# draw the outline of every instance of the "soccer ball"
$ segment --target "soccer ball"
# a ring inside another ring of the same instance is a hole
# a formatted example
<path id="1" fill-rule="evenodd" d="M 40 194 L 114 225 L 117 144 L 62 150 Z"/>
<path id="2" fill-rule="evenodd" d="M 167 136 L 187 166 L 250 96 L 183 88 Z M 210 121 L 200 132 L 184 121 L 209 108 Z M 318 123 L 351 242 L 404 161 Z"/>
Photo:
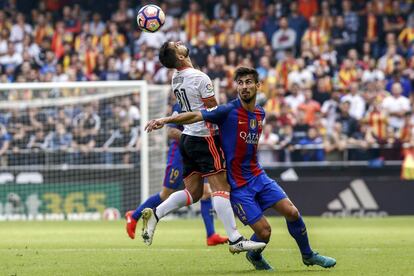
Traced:
<path id="1" fill-rule="evenodd" d="M 161 8 L 155 5 L 150 4 L 143 7 L 138 11 L 137 20 L 138 25 L 140 29 L 146 32 L 149 32 L 153 33 L 157 31 L 164 25 L 165 21 L 165 15 Z"/>
<path id="2" fill-rule="evenodd" d="M 111 208 L 106 208 L 103 213 L 102 216 L 104 220 L 112 221 L 115 220 L 119 220 L 121 217 L 121 215 L 118 209 L 110 207 Z"/>

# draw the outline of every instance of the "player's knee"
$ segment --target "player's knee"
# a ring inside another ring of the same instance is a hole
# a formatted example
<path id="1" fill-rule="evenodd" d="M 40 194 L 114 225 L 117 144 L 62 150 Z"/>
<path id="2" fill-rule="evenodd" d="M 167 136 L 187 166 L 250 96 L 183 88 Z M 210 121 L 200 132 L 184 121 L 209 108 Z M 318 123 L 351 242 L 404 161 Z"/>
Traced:
<path id="1" fill-rule="evenodd" d="M 165 188 L 161 190 L 160 195 L 161 200 L 164 201 L 176 190 L 166 189 Z"/>
<path id="2" fill-rule="evenodd" d="M 290 221 L 295 221 L 299 219 L 300 215 L 300 214 L 297 208 L 293 205 L 288 209 L 288 210 L 286 214 L 285 215 L 286 219 L 288 219 Z"/>
<path id="3" fill-rule="evenodd" d="M 226 175 L 223 171 L 219 173 L 208 177 L 208 181 L 209 181 L 212 191 L 223 191 L 230 192 L 230 186 L 228 183 Z"/>
<path id="4" fill-rule="evenodd" d="M 192 202 L 194 203 L 200 200 L 203 194 L 203 191 L 198 189 L 194 189 L 193 191 L 193 189 L 189 190 L 187 189 L 189 192 L 192 198 Z"/>
<path id="5" fill-rule="evenodd" d="M 270 239 L 271 233 L 271 226 L 269 225 L 265 225 L 258 231 L 256 231 L 256 235 L 262 240 L 267 241 Z"/>
<path id="6" fill-rule="evenodd" d="M 211 194 L 210 190 L 207 190 L 205 188 L 201 199 L 203 200 L 207 200 L 207 199 L 211 198 Z"/>

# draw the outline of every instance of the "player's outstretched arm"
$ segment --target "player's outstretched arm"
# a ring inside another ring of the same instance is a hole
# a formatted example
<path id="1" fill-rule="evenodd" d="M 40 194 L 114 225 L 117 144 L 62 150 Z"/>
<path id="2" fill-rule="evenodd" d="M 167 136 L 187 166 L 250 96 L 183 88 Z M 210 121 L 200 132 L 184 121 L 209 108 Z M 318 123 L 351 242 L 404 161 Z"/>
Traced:
<path id="1" fill-rule="evenodd" d="M 152 130 L 156 130 L 161 128 L 166 124 L 172 123 L 175 124 L 189 124 L 201 121 L 203 121 L 203 118 L 201 112 L 197 111 L 193 112 L 189 112 L 181 113 L 177 115 L 167 117 L 158 119 L 154 119 L 148 122 L 145 128 L 146 132 L 151 132 Z"/>

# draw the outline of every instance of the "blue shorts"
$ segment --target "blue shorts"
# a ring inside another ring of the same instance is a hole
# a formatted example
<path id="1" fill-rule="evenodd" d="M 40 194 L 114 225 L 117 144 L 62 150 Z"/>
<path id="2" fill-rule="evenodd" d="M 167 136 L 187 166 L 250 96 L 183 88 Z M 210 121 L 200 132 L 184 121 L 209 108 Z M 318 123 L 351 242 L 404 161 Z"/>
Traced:
<path id="1" fill-rule="evenodd" d="M 167 157 L 167 165 L 164 178 L 163 186 L 171 189 L 178 190 L 181 186 L 183 182 L 183 168 L 182 157 L 180 153 L 179 147 L 177 142 L 173 142 L 170 146 Z"/>
<path id="2" fill-rule="evenodd" d="M 274 180 L 270 178 L 264 173 L 255 178 L 255 179 L 244 186 L 232 190 L 230 198 L 233 209 L 236 214 L 244 225 L 250 225 L 256 223 L 263 215 L 263 211 L 272 206 L 279 201 L 288 197 L 284 191 Z"/>

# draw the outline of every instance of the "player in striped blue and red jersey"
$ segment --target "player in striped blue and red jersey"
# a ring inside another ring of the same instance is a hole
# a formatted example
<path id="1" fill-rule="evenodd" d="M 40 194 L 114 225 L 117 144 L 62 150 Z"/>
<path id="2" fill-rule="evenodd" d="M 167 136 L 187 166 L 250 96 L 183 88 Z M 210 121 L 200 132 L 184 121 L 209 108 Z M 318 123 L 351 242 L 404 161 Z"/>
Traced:
<path id="1" fill-rule="evenodd" d="M 141 218 L 142 212 L 145 208 L 154 208 L 160 205 L 164 201 L 173 193 L 183 187 L 183 165 L 182 156 L 179 150 L 179 141 L 183 127 L 173 123 L 168 125 L 169 150 L 167 156 L 167 166 L 165 171 L 165 175 L 161 192 L 152 195 L 143 203 L 134 210 L 128 211 L 125 215 L 127 223 L 126 224 L 126 229 L 127 233 L 131 239 L 135 239 L 135 233 L 137 222 Z M 204 192 L 200 202 L 201 207 L 200 209 L 207 235 L 207 245 L 210 246 L 227 243 L 228 238 L 215 233 L 213 209 L 212 204 L 210 188 L 209 184 L 207 182 L 204 186 Z M 173 116 L 181 112 L 181 107 L 176 103 L 172 108 L 172 114 Z"/>
<path id="2" fill-rule="evenodd" d="M 262 107 L 256 105 L 256 94 L 260 85 L 257 71 L 251 68 L 241 67 L 236 70 L 234 78 L 237 84 L 238 98 L 230 103 L 213 108 L 196 112 L 190 112 L 150 121 L 146 127 L 147 131 L 161 128 L 166 123 L 186 124 L 204 120 L 205 121 L 219 125 L 221 143 L 226 159 L 228 180 L 231 186 L 231 203 L 236 214 L 243 223 L 250 226 L 255 232 L 251 239 L 253 241 L 260 241 L 268 243 L 272 229 L 263 214 L 264 210 L 271 208 L 275 210 L 285 217 L 289 232 L 296 241 L 302 255 L 302 259 L 305 265 L 318 265 L 326 268 L 336 265 L 336 259 L 320 255 L 312 250 L 309 243 L 305 224 L 299 212 L 283 190 L 273 179 L 269 178 L 257 160 L 257 148 L 262 129 L 265 113 Z M 260 250 L 247 252 L 247 258 L 257 270 L 269 270 L 273 269 L 263 257 Z"/>

